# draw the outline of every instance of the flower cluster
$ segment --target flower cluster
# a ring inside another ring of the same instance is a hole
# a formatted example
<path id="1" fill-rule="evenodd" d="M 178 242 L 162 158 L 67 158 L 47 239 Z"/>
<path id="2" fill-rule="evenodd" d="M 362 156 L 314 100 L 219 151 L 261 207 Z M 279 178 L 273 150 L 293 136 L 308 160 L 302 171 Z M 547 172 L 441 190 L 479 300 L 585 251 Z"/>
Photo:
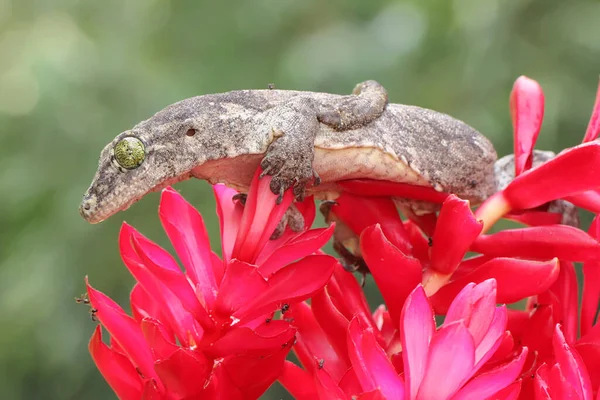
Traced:
<path id="1" fill-rule="evenodd" d="M 336 221 L 328 228 L 310 229 L 316 213 L 313 198 L 293 205 L 305 223 L 299 233 L 280 225 L 293 201 L 289 190 L 279 205 L 269 188 L 269 178 L 258 179 L 258 170 L 245 203 L 237 200 L 236 192 L 221 185 L 214 186 L 221 227 L 221 258 L 211 250 L 202 218 L 178 193 L 168 187 L 162 192 L 159 217 L 185 269 L 184 273 L 171 255 L 124 223 L 119 240 L 122 259 L 137 282 L 131 293 L 132 317 L 105 295 L 88 285 L 88 296 L 96 317 L 110 334 L 110 344 L 104 344 L 99 326 L 90 340 L 90 353 L 105 379 L 120 399 L 257 399 L 276 379 L 297 399 L 600 399 L 600 324 L 596 317 L 600 300 L 600 221 L 597 216 L 587 232 L 578 228 L 575 206 L 600 214 L 600 142 L 595 140 L 600 132 L 600 90 L 583 143 L 556 155 L 533 150 L 544 115 L 544 95 L 538 83 L 522 76 L 515 83 L 510 100 L 515 140 L 514 155 L 504 163 L 509 178 L 499 191 L 473 211 L 469 202 L 451 194 L 403 184 L 357 180 L 342 182 L 343 195 L 323 209 L 328 221 Z M 371 274 L 385 302 L 372 313 L 358 281 L 337 260 L 320 251 L 332 236 L 341 255 Z M 438 203 L 440 211 L 419 216 L 394 202 L 393 196 Z M 517 221 L 527 227 L 486 233 L 501 217 Z M 583 262 L 583 290 L 580 308 L 575 262 Z M 286 360 L 291 349 L 300 364 Z M 520 302 L 521 308 L 496 305 Z M 444 316 L 443 324 L 436 326 L 436 316 Z M 282 235 L 274 239 L 271 234 L 276 230 Z"/>

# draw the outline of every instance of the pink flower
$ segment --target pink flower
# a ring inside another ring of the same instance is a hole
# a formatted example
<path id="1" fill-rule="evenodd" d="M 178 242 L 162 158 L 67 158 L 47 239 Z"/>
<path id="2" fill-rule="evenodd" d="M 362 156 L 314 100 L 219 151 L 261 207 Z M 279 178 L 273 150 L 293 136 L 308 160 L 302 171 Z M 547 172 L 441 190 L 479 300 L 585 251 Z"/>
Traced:
<path id="1" fill-rule="evenodd" d="M 211 251 L 207 233 L 200 214 L 170 187 L 162 192 L 159 214 L 163 225 L 185 268 L 183 273 L 174 258 L 164 250 L 126 224 L 122 228 L 119 242 L 123 261 L 137 281 L 131 295 L 132 316 L 127 315 L 114 301 L 88 285 L 88 295 L 96 317 L 110 334 L 110 346 L 102 342 L 100 326 L 90 340 L 90 351 L 100 371 L 120 399 L 156 398 L 165 399 L 201 398 L 258 398 L 280 374 L 285 358 L 295 340 L 296 329 L 284 320 L 272 320 L 274 312 L 309 297 L 324 286 L 333 272 L 335 260 L 327 255 L 313 255 L 331 236 L 332 229 L 309 229 L 315 214 L 312 200 L 299 206 L 306 220 L 305 229 L 298 233 L 288 230 L 277 240 L 268 240 L 291 201 L 291 193 L 286 194 L 281 205 L 275 205 L 276 196 L 269 191 L 269 179 L 258 180 L 257 175 L 254 180 L 245 207 L 231 199 L 236 192 L 221 186 L 215 186 L 223 247 L 223 261 Z"/>
<path id="2" fill-rule="evenodd" d="M 395 334 L 390 330 L 389 314 L 380 308 L 375 315 L 376 327 L 361 311 L 347 323 L 347 337 L 344 343 L 336 343 L 328 333 L 338 323 L 329 318 L 314 318 L 321 313 L 322 304 L 300 305 L 301 312 L 295 311 L 295 317 L 300 316 L 298 323 L 298 343 L 295 348 L 304 348 L 304 355 L 299 357 L 305 371 L 287 361 L 280 381 L 298 399 L 318 398 L 323 399 L 375 398 L 384 399 L 420 399 L 505 398 L 514 398 L 519 391 L 519 377 L 527 356 L 527 347 L 513 353 L 512 337 L 506 331 L 507 313 L 505 307 L 497 307 L 495 280 L 488 280 L 478 285 L 472 284 L 466 286 L 453 301 L 444 324 L 436 330 L 433 311 L 421 285 L 411 292 L 403 308 L 400 323 L 400 344 L 391 339 Z M 339 332 L 333 337 L 340 338 Z"/>
<path id="3" fill-rule="evenodd" d="M 553 399 L 571 399 L 594 400 L 590 379 L 582 360 L 578 353 L 568 344 L 558 324 L 555 329 L 552 343 L 554 352 L 556 356 L 556 361 L 553 365 L 543 364 L 536 370 L 534 382 L 535 390 L 535 398 L 540 400 Z"/>

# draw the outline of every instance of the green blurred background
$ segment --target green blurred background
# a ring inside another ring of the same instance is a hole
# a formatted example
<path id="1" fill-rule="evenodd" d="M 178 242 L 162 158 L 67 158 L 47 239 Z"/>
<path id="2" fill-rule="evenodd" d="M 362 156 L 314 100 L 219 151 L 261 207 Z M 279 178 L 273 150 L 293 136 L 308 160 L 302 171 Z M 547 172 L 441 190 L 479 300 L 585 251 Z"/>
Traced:
<path id="1" fill-rule="evenodd" d="M 73 298 L 84 291 L 83 277 L 88 274 L 93 284 L 125 306 L 133 281 L 118 257 L 117 234 L 123 218 L 151 238 L 171 250 L 156 215 L 158 195 L 153 193 L 128 210 L 99 225 L 88 225 L 77 212 L 79 202 L 95 171 L 100 149 L 116 135 L 174 101 L 200 94 L 244 88 L 265 88 L 273 82 L 277 88 L 349 93 L 357 82 L 374 78 L 386 87 L 393 102 L 414 104 L 446 112 L 466 121 L 491 138 L 501 156 L 511 151 L 512 141 L 507 99 L 514 79 L 523 73 L 540 81 L 546 93 L 546 115 L 538 148 L 557 150 L 581 142 L 593 104 L 600 64 L 600 2 L 593 0 L 566 1 L 436 0 L 415 1 L 365 0 L 342 1 L 292 0 L 223 1 L 161 0 L 94 1 L 72 0 L 0 0 L 0 391 L 2 399 L 106 399 L 114 397 L 90 359 L 86 345 L 94 327 L 85 307 L 76 305 Z M 175 187 L 203 213 L 216 246 L 218 234 L 213 198 L 208 183 L 190 180 Z M 264 398 L 287 398 L 275 387 Z M 380 301 L 369 283 L 374 304 Z"/>

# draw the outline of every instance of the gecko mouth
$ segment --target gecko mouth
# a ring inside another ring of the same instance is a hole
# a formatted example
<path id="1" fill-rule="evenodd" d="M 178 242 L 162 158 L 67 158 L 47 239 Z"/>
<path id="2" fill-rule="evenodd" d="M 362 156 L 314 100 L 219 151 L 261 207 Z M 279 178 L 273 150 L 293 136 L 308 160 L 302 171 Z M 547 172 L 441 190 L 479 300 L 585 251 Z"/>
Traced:
<path id="1" fill-rule="evenodd" d="M 149 193 L 160 191 L 168 186 L 172 185 L 180 181 L 188 179 L 193 175 L 189 172 L 159 183 L 148 190 L 128 199 L 126 202 L 120 203 L 113 201 L 99 201 L 97 196 L 92 189 L 88 190 L 85 195 L 79 208 L 80 215 L 88 222 L 92 224 L 96 224 L 102 222 L 117 213 L 126 210 L 135 203 L 140 200 Z"/>

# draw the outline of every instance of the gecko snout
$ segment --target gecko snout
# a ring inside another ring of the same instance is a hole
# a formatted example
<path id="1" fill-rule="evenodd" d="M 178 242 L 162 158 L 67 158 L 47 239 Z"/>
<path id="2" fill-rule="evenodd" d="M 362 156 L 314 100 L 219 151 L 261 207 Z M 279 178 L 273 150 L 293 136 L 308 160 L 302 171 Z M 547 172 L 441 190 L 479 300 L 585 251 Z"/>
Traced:
<path id="1" fill-rule="evenodd" d="M 96 195 L 87 193 L 83 198 L 81 204 L 79 208 L 80 215 L 88 222 L 93 223 L 100 222 L 95 220 L 95 216 L 97 207 L 97 199 Z"/>

